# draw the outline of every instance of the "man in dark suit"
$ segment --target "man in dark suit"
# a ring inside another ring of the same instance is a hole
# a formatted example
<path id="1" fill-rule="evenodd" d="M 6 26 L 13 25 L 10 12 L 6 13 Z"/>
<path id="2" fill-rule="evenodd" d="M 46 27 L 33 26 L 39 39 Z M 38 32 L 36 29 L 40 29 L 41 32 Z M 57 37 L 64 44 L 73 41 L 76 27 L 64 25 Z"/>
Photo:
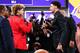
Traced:
<path id="1" fill-rule="evenodd" d="M 75 36 L 76 28 L 76 24 L 72 16 L 68 17 L 70 18 L 66 17 L 65 17 L 67 21 L 67 31 L 66 42 L 64 43 L 66 43 L 64 47 L 65 51 L 65 52 L 70 53 L 75 53 Z"/>
<path id="2" fill-rule="evenodd" d="M 5 16 L 7 12 L 7 8 L 5 6 L 1 5 L 0 6 L 0 41 L 1 43 L 0 44 L 1 48 L 0 46 L 1 50 L 0 53 L 15 53 L 15 50 L 13 44 L 13 40 L 12 33 L 9 22 L 8 21 L 6 17 Z"/>
<path id="3" fill-rule="evenodd" d="M 51 3 L 50 10 L 50 12 L 51 10 L 54 15 L 54 19 L 52 25 L 53 26 L 52 29 L 53 35 L 53 39 L 54 51 L 55 53 L 64 52 L 62 47 L 64 44 L 64 43 L 66 36 L 67 28 L 66 24 L 66 20 L 62 14 L 60 12 L 61 4 L 60 3 L 56 1 L 52 1 Z"/>

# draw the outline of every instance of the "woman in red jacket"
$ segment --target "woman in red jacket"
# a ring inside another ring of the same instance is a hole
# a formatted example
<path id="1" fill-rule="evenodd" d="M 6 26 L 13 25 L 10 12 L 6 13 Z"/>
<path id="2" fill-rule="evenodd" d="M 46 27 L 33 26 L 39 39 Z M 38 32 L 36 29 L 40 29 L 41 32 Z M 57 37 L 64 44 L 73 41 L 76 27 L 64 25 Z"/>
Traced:
<path id="1" fill-rule="evenodd" d="M 27 43 L 26 39 L 27 35 L 26 37 L 26 31 L 27 33 L 30 32 L 32 25 L 32 23 L 28 22 L 24 22 L 23 13 L 24 15 L 24 6 L 20 4 L 18 4 L 13 6 L 12 7 L 12 11 L 14 16 L 10 16 L 8 19 L 13 33 L 13 36 L 14 46 L 16 50 L 16 53 L 24 53 L 24 51 L 28 50 L 28 46 L 25 45 L 27 45 L 26 41 Z"/>

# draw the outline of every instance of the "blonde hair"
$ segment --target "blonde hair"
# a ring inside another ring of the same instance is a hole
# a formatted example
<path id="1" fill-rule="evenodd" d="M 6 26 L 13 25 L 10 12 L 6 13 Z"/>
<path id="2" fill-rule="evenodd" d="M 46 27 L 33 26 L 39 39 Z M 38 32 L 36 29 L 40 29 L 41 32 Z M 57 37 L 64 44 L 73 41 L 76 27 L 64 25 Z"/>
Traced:
<path id="1" fill-rule="evenodd" d="M 12 13 L 14 15 L 16 15 L 18 10 L 24 9 L 26 7 L 22 4 L 16 4 L 11 7 Z"/>

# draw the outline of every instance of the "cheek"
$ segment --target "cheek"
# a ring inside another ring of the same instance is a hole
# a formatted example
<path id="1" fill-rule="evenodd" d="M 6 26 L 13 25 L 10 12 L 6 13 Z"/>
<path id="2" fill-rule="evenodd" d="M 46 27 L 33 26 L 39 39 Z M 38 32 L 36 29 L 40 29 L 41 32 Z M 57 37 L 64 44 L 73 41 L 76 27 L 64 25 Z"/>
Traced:
<path id="1" fill-rule="evenodd" d="M 20 13 L 23 14 L 22 10 Z"/>
<path id="2" fill-rule="evenodd" d="M 53 9 L 51 6 L 50 11 L 54 11 L 54 7 Z"/>
<path id="3" fill-rule="evenodd" d="M 9 13 L 6 11 L 3 13 L 6 15 Z"/>
<path id="4" fill-rule="evenodd" d="M 24 14 L 24 11 L 22 11 L 22 14 Z"/>
<path id="5" fill-rule="evenodd" d="M 21 11 L 20 10 L 20 14 L 23 14 L 25 12 Z"/>

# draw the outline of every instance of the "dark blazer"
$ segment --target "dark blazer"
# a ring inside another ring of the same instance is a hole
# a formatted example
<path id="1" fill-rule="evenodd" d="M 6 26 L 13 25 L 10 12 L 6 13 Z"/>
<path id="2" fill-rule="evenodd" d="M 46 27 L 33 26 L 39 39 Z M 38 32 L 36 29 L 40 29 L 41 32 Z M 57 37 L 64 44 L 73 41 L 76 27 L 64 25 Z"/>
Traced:
<path id="1" fill-rule="evenodd" d="M 61 44 L 64 44 L 65 39 L 66 37 L 65 38 L 67 30 L 66 24 L 66 20 L 62 14 L 58 11 L 54 14 L 54 18 L 53 22 L 52 26 L 53 24 L 52 30 L 53 28 L 52 32 L 53 30 L 53 43 L 55 49 L 60 41 Z"/>
<path id="2" fill-rule="evenodd" d="M 0 28 L 1 34 L 1 39 L 2 45 L 1 43 L 2 47 L 2 52 L 5 53 L 15 53 L 15 51 L 13 43 L 13 38 L 12 31 L 10 27 L 10 25 L 8 21 L 8 20 L 3 18 L 0 25 L 1 25 L 1 30 Z"/>
<path id="3" fill-rule="evenodd" d="M 0 53 L 3 53 L 2 49 L 3 51 L 2 47 L 3 49 L 2 39 L 1 28 L 1 22 L 3 19 L 2 15 L 1 17 L 0 15 Z"/>
<path id="4" fill-rule="evenodd" d="M 70 24 L 71 32 L 71 40 L 75 41 L 75 33 L 77 30 L 76 24 L 72 16 L 70 16 L 69 20 L 68 20 Z"/>
<path id="5" fill-rule="evenodd" d="M 66 17 L 67 23 L 67 32 L 66 43 L 69 45 L 70 40 L 75 42 L 75 36 L 76 28 L 76 24 L 73 18 L 71 16 L 70 18 Z"/>

